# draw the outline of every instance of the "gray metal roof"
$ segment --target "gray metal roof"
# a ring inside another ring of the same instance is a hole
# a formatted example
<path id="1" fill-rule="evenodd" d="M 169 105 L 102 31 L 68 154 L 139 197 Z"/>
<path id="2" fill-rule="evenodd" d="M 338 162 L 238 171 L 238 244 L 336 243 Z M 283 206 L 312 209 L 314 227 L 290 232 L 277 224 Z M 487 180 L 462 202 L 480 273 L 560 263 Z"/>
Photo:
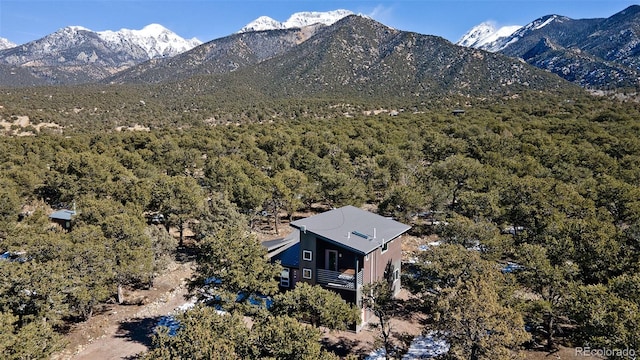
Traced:
<path id="1" fill-rule="evenodd" d="M 67 220 L 71 220 L 73 216 L 77 213 L 73 210 L 62 209 L 54 212 L 50 215 L 49 214 L 49 218 L 54 219 Z"/>
<path id="2" fill-rule="evenodd" d="M 290 244 L 290 243 L 299 241 L 298 237 L 294 238 L 283 238 L 271 240 L 264 241 L 260 244 L 269 252 L 273 251 L 283 246 Z M 297 228 L 296 231 L 297 233 Z"/>
<path id="3" fill-rule="evenodd" d="M 295 243 L 300 241 L 299 233 L 298 229 L 293 229 L 293 231 L 285 237 L 277 239 L 264 241 L 260 244 L 267 249 L 269 257 L 271 257 L 281 251 L 291 246 Z"/>
<path id="4" fill-rule="evenodd" d="M 344 247 L 349 248 L 356 252 L 363 254 L 368 254 L 385 242 L 390 241 L 408 231 L 411 227 L 391 219 L 351 206 L 346 206 L 293 222 L 289 224 L 303 232 L 311 232 Z"/>

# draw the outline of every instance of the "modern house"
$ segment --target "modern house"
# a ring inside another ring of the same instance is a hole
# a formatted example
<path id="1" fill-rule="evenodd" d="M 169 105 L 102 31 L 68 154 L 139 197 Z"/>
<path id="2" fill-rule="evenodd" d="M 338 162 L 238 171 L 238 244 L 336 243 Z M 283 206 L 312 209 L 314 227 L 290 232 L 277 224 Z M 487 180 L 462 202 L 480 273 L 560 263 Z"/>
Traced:
<path id="1" fill-rule="evenodd" d="M 400 277 L 401 267 L 401 236 L 409 230 L 410 226 L 352 206 L 346 206 L 310 217 L 294 221 L 290 224 L 295 230 L 289 237 L 264 243 L 272 260 L 280 260 L 284 269 L 281 278 L 280 286 L 285 289 L 294 287 L 296 283 L 301 281 L 314 285 L 319 285 L 340 294 L 345 301 L 355 304 L 362 309 L 362 285 L 385 279 L 390 282 L 396 295 L 401 289 Z M 362 323 L 356 331 L 368 322 L 372 314 L 364 308 L 362 314 Z"/>

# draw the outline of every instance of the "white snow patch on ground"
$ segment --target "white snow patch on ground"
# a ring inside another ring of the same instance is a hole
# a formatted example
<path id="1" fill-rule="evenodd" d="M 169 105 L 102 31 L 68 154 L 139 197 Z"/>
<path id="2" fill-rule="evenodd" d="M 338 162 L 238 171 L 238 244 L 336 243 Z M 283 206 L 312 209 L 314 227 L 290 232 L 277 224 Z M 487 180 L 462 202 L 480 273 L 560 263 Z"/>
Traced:
<path id="1" fill-rule="evenodd" d="M 438 337 L 436 333 L 432 331 L 425 335 L 421 335 L 414 338 L 407 353 L 401 358 L 404 360 L 427 359 L 436 357 L 449 351 L 450 346 L 445 340 Z M 373 350 L 365 360 L 385 360 L 385 352 L 384 348 Z"/>

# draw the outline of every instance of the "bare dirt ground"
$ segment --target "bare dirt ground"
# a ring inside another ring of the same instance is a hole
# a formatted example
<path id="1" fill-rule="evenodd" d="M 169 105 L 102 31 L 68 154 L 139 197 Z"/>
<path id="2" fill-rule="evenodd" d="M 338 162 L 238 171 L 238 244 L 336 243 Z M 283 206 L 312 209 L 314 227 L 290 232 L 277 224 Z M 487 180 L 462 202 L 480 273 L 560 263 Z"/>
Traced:
<path id="1" fill-rule="evenodd" d="M 362 358 L 366 357 L 374 350 L 382 347 L 380 340 L 380 333 L 378 329 L 371 327 L 367 327 L 358 333 L 345 331 L 325 331 L 322 341 L 324 346 L 341 356 L 345 356 L 349 354 L 355 354 Z M 401 301 L 398 316 L 391 321 L 391 328 L 394 345 L 401 349 L 407 350 L 413 338 L 421 334 L 423 329 L 422 322 L 426 319 L 424 315 L 414 310 L 416 302 L 406 290 L 401 290 L 399 297 Z"/>
<path id="2" fill-rule="evenodd" d="M 186 281 L 192 274 L 192 263 L 172 263 L 167 272 L 154 281 L 154 287 L 148 290 L 142 290 L 127 294 L 127 300 L 145 303 L 141 305 L 122 305 L 112 304 L 108 305 L 98 314 L 93 316 L 89 321 L 79 324 L 73 328 L 67 336 L 68 345 L 64 351 L 54 357 L 54 359 L 65 360 L 123 359 L 132 358 L 137 354 L 147 350 L 151 343 L 151 336 L 155 325 L 161 316 L 170 314 L 179 306 L 187 302 L 184 296 L 187 292 L 186 287 Z"/>

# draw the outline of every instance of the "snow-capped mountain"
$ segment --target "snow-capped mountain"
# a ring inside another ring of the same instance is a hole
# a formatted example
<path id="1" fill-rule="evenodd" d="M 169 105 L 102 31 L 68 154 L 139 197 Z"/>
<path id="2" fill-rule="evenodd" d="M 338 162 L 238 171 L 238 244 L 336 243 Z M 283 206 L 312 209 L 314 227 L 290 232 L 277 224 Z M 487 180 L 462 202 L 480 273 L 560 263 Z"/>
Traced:
<path id="1" fill-rule="evenodd" d="M 535 20 L 524 26 L 515 25 L 498 28 L 491 22 L 485 22 L 472 28 L 455 43 L 458 45 L 482 49 L 492 52 L 500 52 L 510 45 L 527 36 L 531 33 L 542 29 L 551 24 L 561 24 L 567 22 L 572 22 L 573 20 L 567 17 L 556 15 L 548 15 Z"/>
<path id="2" fill-rule="evenodd" d="M 267 16 L 260 16 L 260 17 L 251 22 L 242 28 L 238 33 L 242 33 L 246 32 L 257 31 L 272 30 L 283 29 L 284 27 L 283 23 L 279 22 L 278 21 Z"/>
<path id="3" fill-rule="evenodd" d="M 0 50 L 11 48 L 16 46 L 18 45 L 14 43 L 5 38 L 0 38 Z"/>
<path id="4" fill-rule="evenodd" d="M 144 49 L 150 59 L 161 57 L 173 56 L 193 48 L 203 43 L 196 38 L 188 39 L 184 39 L 173 32 L 158 24 L 150 24 L 139 30 L 122 29 L 118 31 L 107 31 L 97 32 L 98 36 L 102 39 L 117 46 L 127 47 L 129 43 L 134 44 Z"/>
<path id="5" fill-rule="evenodd" d="M 588 88 L 608 88 L 612 87 L 631 88 L 640 87 L 640 26 L 640 5 L 633 5 L 608 18 L 574 19 L 559 15 L 547 15 L 539 18 L 505 36 L 489 24 L 481 24 L 470 31 L 458 41 L 458 45 L 469 46 L 521 59 L 532 65 L 547 70 L 575 83 Z"/>
<path id="6" fill-rule="evenodd" d="M 128 30 L 95 32 L 79 26 L 70 26 L 37 40 L 0 51 L 0 67 L 11 70 L 0 71 L 0 75 L 12 74 L 4 79 L 6 84 L 24 86 L 36 85 L 93 83 L 108 79 L 125 82 L 131 79 L 145 83 L 201 74 L 215 74 L 231 72 L 243 67 L 253 66 L 301 46 L 306 50 L 306 40 L 331 31 L 327 26 L 338 27 L 365 19 L 363 15 L 355 16 L 348 9 L 326 12 L 302 12 L 291 15 L 287 21 L 281 23 L 264 15 L 244 27 L 241 32 L 197 46 L 200 42 L 196 39 L 186 40 L 155 23 L 140 30 Z M 497 27 L 490 23 L 481 24 L 470 31 L 458 41 L 458 45 L 484 49 L 519 59 L 588 88 L 640 88 L 640 5 L 634 5 L 608 18 L 584 19 L 574 20 L 560 15 L 546 15 L 522 27 Z M 119 78 L 114 74 L 124 74 L 126 70 L 130 72 Z M 256 31 L 277 29 L 281 31 Z"/>
<path id="7" fill-rule="evenodd" d="M 202 43 L 197 39 L 186 40 L 158 24 L 152 24 L 140 30 L 123 29 L 118 31 L 106 31 L 96 32 L 81 26 L 70 26 L 61 29 L 40 39 L 8 49 L 0 50 L 0 64 L 27 68 L 36 77 L 48 84 L 89 82 L 101 79 L 139 63 L 157 58 L 170 57 L 191 49 Z"/>
<path id="8" fill-rule="evenodd" d="M 187 40 L 158 24 L 151 24 L 140 30 L 122 29 L 118 31 L 108 31 L 96 32 L 81 26 L 69 26 L 61 29 L 40 39 L 0 52 L 0 61 L 14 65 L 34 64 L 34 65 L 47 63 L 51 65 L 79 63 L 101 63 L 118 66 L 136 63 L 160 57 L 173 56 L 189 50 L 203 42 L 195 38 Z"/>
<path id="9" fill-rule="evenodd" d="M 330 25 L 347 16 L 355 14 L 351 11 L 342 9 L 324 12 L 300 12 L 292 14 L 289 19 L 283 22 L 279 22 L 267 16 L 262 16 L 251 22 L 242 28 L 239 33 L 254 31 L 273 30 L 281 29 L 298 28 L 316 24 Z"/>
<path id="10" fill-rule="evenodd" d="M 502 45 L 500 40 L 506 39 L 517 31 L 523 27 L 519 25 L 505 26 L 498 28 L 491 22 L 485 22 L 476 26 L 469 31 L 458 40 L 455 44 L 467 47 L 479 48 L 491 51 L 499 51 L 498 47 Z"/>

